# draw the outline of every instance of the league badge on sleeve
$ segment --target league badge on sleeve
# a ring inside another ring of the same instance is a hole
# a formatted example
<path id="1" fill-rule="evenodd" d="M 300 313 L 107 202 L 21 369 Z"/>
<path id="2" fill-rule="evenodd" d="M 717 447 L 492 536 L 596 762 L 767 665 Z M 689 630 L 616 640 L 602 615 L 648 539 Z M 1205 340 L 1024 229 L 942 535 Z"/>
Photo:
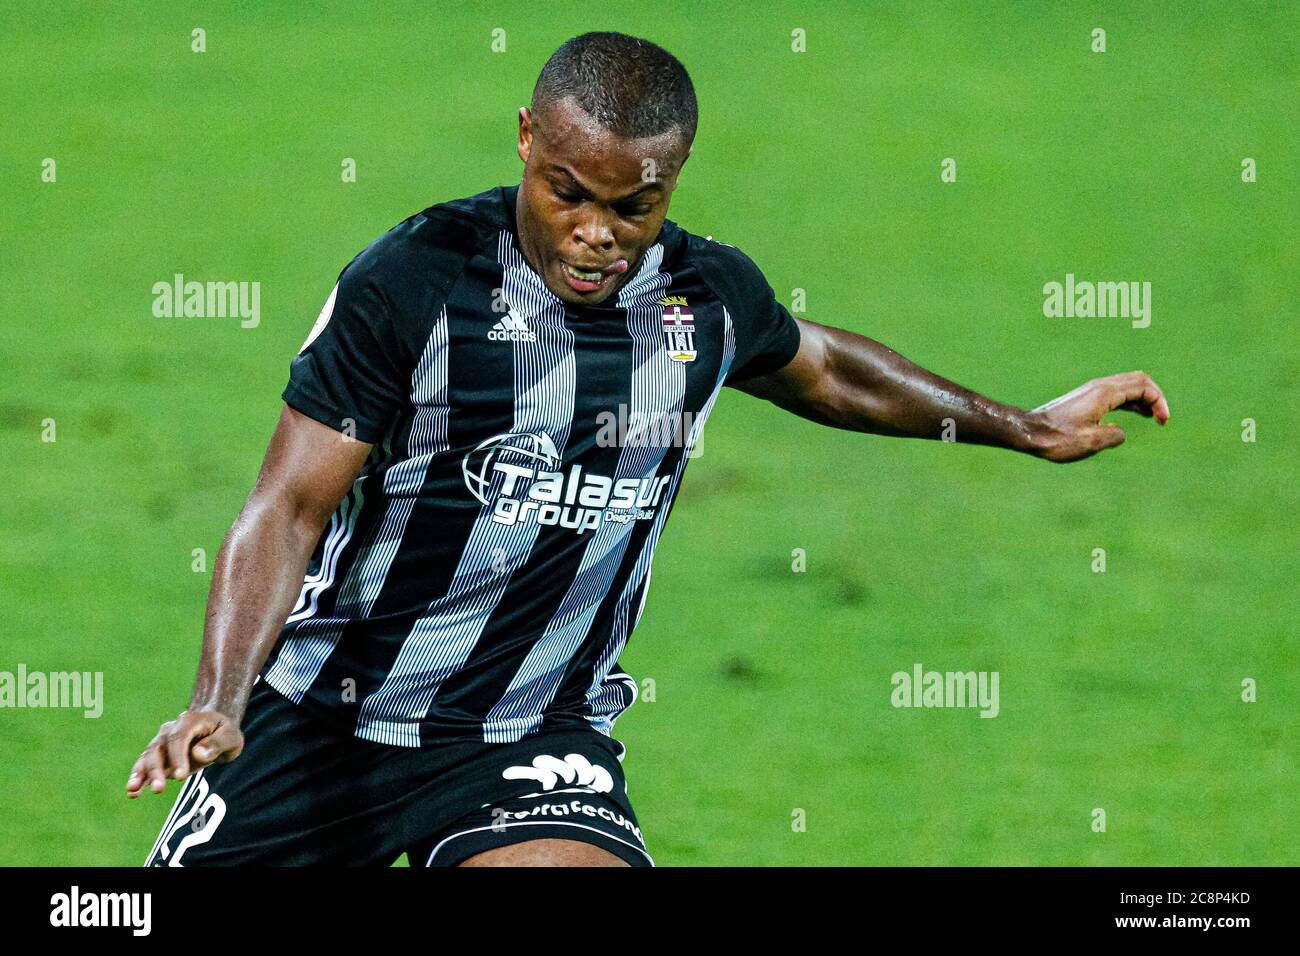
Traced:
<path id="1" fill-rule="evenodd" d="M 672 296 L 659 300 L 664 307 L 663 324 L 666 351 L 672 360 L 681 363 L 692 363 L 698 357 L 694 339 L 693 313 L 688 308 L 686 297 Z"/>

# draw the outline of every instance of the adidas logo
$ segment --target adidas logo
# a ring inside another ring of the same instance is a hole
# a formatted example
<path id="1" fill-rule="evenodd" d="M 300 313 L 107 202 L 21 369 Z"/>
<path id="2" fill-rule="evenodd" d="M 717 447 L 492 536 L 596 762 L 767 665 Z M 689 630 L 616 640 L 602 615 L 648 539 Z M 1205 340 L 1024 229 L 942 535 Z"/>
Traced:
<path id="1" fill-rule="evenodd" d="M 488 333 L 488 339 L 495 341 L 510 341 L 537 342 L 537 335 L 529 330 L 523 319 L 511 312 L 493 326 Z"/>

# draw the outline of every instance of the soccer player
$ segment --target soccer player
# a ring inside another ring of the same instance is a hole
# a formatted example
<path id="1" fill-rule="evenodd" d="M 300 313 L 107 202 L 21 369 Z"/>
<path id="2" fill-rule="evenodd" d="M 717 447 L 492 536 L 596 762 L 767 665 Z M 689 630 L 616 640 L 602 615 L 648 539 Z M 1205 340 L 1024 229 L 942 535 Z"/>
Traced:
<path id="1" fill-rule="evenodd" d="M 645 604 L 653 554 L 701 430 L 723 386 L 732 386 L 814 421 L 852 431 L 958 441 L 1003 447 L 1060 463 L 1081 459 L 1125 441 L 1122 429 L 1101 419 L 1119 408 L 1167 421 L 1169 408 L 1158 386 L 1141 371 L 1098 378 L 1032 411 L 1001 404 L 946 381 L 867 337 L 795 318 L 779 303 L 756 265 L 737 248 L 689 233 L 665 217 L 696 130 L 697 102 L 688 73 L 674 57 L 650 42 L 615 33 L 589 33 L 566 42 L 546 63 L 517 127 L 523 182 L 425 209 L 369 245 L 344 269 L 291 369 L 279 420 L 253 491 L 217 557 L 197 679 L 188 709 L 162 727 L 130 771 L 129 796 L 188 777 L 148 859 L 152 865 L 338 863 L 388 865 L 405 852 L 413 866 L 651 864 L 620 766 L 623 750 L 610 731 L 638 690 L 617 662 Z"/>

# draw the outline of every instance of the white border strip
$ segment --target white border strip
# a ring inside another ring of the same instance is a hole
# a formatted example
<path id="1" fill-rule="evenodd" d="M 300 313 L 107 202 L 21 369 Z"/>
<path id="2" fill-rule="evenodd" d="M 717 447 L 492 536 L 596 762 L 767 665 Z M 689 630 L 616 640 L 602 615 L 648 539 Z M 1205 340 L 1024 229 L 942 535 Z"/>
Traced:
<path id="1" fill-rule="evenodd" d="M 473 828 L 457 832 L 445 838 L 435 846 L 424 866 L 431 867 L 434 856 L 448 842 L 458 837 L 486 830 L 500 830 L 508 827 L 534 825 L 561 826 L 568 826 L 591 831 L 636 850 L 644 856 L 651 866 L 655 866 L 654 861 L 645 850 L 629 842 L 600 829 L 573 822 L 563 821 L 543 821 L 539 820 L 497 824 Z"/>

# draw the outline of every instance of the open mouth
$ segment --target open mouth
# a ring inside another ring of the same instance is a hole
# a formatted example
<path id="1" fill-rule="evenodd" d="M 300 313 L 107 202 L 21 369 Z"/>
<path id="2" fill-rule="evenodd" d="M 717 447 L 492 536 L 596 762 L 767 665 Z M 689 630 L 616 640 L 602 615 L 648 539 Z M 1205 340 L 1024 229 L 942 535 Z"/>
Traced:
<path id="1" fill-rule="evenodd" d="M 568 283 L 574 290 L 585 294 L 597 291 L 605 287 L 610 278 L 628 271 L 628 264 L 626 259 L 619 259 L 613 264 L 602 269 L 580 269 L 561 259 L 561 271 Z"/>

